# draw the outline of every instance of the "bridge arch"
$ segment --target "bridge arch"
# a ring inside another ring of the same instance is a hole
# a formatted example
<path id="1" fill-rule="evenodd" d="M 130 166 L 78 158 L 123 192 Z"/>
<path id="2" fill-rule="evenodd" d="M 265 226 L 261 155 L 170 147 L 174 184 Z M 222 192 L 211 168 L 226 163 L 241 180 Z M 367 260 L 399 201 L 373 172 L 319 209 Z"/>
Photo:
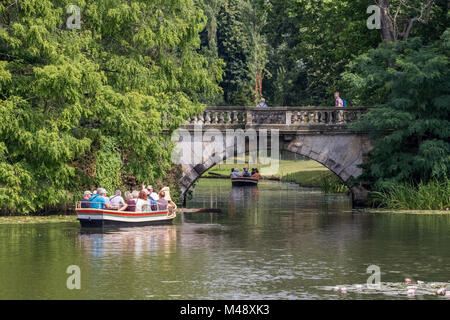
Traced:
<path id="1" fill-rule="evenodd" d="M 292 141 L 285 143 L 282 150 L 291 152 L 316 161 L 327 168 L 339 177 L 351 192 L 353 202 L 357 205 L 362 205 L 366 202 L 368 191 L 359 184 L 355 184 L 354 180 L 362 174 L 363 170 L 359 167 L 363 162 L 366 154 L 371 148 L 370 142 L 367 137 L 351 134 L 326 135 L 323 134 L 319 135 L 296 136 Z"/>
<path id="2" fill-rule="evenodd" d="M 192 129 L 194 125 L 204 125 L 203 130 L 214 128 L 223 131 L 227 129 L 262 129 L 279 131 L 279 145 L 280 151 L 288 151 L 316 161 L 323 165 L 338 176 L 349 188 L 355 205 L 363 205 L 367 198 L 368 192 L 360 185 L 355 185 L 353 180 L 362 174 L 362 169 L 358 166 L 363 163 L 366 154 L 371 148 L 370 140 L 366 136 L 352 133 L 347 129 L 348 122 L 355 120 L 364 112 L 361 108 L 348 108 L 344 109 L 328 108 L 303 108 L 299 109 L 285 108 L 270 108 L 270 110 L 252 109 L 225 110 L 207 109 L 204 114 L 196 117 L 184 128 Z M 202 144 L 201 156 L 193 151 L 192 158 L 198 159 L 192 164 L 182 164 L 183 176 L 180 181 L 180 187 L 183 197 L 195 182 L 209 169 L 227 159 L 227 155 L 235 155 L 235 150 L 226 150 L 225 146 L 218 151 L 214 141 L 210 139 L 196 136 L 197 142 Z"/>

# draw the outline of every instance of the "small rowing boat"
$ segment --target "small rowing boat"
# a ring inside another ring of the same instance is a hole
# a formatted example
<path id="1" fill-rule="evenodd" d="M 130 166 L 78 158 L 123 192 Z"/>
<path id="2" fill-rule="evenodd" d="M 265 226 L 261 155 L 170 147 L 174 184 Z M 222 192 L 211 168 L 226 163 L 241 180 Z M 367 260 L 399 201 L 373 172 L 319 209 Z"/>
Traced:
<path id="1" fill-rule="evenodd" d="M 158 211 L 134 212 L 121 211 L 105 209 L 82 208 L 77 205 L 76 212 L 79 220 L 82 227 L 93 227 L 116 226 L 138 226 L 161 225 L 172 224 L 172 223 L 176 216 L 176 208 L 169 207 L 169 209 Z"/>
<path id="2" fill-rule="evenodd" d="M 231 178 L 232 185 L 235 186 L 257 186 L 259 180 L 258 178 L 246 177 L 238 177 L 234 178 Z"/>

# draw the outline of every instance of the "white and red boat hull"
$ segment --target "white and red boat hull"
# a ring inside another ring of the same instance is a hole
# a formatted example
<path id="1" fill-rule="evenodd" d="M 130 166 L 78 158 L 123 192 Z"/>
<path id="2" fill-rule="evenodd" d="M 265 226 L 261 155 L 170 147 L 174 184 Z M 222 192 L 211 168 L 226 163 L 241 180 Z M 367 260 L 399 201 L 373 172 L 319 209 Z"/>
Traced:
<path id="1" fill-rule="evenodd" d="M 77 208 L 76 210 L 78 218 L 82 227 L 93 227 L 116 226 L 139 226 L 156 225 L 171 224 L 176 216 L 176 213 L 170 214 L 168 210 L 163 211 L 141 212 L 131 212 L 102 209 L 89 209 Z"/>

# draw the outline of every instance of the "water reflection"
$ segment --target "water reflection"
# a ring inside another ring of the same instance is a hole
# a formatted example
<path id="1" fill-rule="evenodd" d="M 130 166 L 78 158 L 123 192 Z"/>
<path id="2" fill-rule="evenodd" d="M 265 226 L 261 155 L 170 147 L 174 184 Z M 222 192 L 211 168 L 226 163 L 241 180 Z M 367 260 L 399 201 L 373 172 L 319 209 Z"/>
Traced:
<path id="1" fill-rule="evenodd" d="M 81 229 L 79 238 L 80 248 L 89 252 L 92 256 L 97 257 L 102 256 L 106 253 L 119 255 L 125 252 L 128 254 L 133 253 L 135 258 L 141 257 L 144 252 L 161 250 L 168 251 L 177 238 L 176 226 L 147 226 L 149 227 L 106 229 L 94 229 L 90 230 L 85 228 Z"/>
<path id="2" fill-rule="evenodd" d="M 234 186 L 231 190 L 227 210 L 229 218 L 233 220 L 236 216 L 237 212 L 242 212 L 247 207 L 249 203 L 253 204 L 258 202 L 259 190 L 257 186 Z M 257 211 L 257 206 L 254 206 L 256 213 Z"/>
<path id="3" fill-rule="evenodd" d="M 391 215 L 362 214 L 352 210 L 350 199 L 345 195 L 325 195 L 317 191 L 299 188 L 293 185 L 262 181 L 257 188 L 231 188 L 230 181 L 214 180 L 201 180 L 194 191 L 193 199 L 188 202 L 190 208 L 219 207 L 223 214 L 195 213 L 179 216 L 172 226 L 162 226 L 97 230 L 80 230 L 79 224 L 22 225 L 0 226 L 0 274 L 8 275 L 0 278 L 0 298 L 25 299 L 280 299 L 375 299 L 398 298 L 380 293 L 367 295 L 350 291 L 344 295 L 322 287 L 365 283 L 368 277 L 366 270 L 369 265 L 378 265 L 382 271 L 382 282 L 397 283 L 406 278 L 431 282 L 450 282 L 450 216 Z M 67 275 L 65 271 L 68 265 L 79 265 L 82 271 L 82 291 L 68 291 L 65 286 Z"/>

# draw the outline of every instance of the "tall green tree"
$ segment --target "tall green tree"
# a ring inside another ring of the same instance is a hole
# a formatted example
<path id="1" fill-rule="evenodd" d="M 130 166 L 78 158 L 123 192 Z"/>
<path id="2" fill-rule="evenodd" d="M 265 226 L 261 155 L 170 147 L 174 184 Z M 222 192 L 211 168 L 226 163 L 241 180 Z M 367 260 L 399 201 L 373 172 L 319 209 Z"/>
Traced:
<path id="1" fill-rule="evenodd" d="M 373 142 L 373 149 L 369 154 L 368 161 L 364 165 L 364 174 L 362 178 L 371 188 L 380 189 L 401 182 L 416 183 L 427 182 L 431 179 L 444 180 L 450 176 L 450 29 L 447 29 L 439 40 L 427 45 L 418 37 L 399 42 L 387 42 L 355 59 L 349 66 L 349 70 L 344 74 L 344 78 L 351 84 L 353 95 L 360 103 L 374 106 L 360 121 L 353 124 L 351 128 L 357 132 L 369 134 Z"/>
<path id="2" fill-rule="evenodd" d="M 271 0 L 272 7 L 269 13 L 269 23 L 266 29 L 272 47 L 269 66 L 269 71 L 273 76 L 265 87 L 270 91 L 266 94 L 278 103 L 289 105 L 333 105 L 332 93 L 336 90 L 343 91 L 341 73 L 345 70 L 345 66 L 355 57 L 371 48 L 375 48 L 381 40 L 378 31 L 367 29 L 367 7 L 374 2 L 367 0 L 344 0 L 340 1 L 324 0 Z"/>
<path id="3" fill-rule="evenodd" d="M 216 65 L 216 69 L 220 70 L 225 67 L 225 62 L 219 58 L 218 47 L 218 18 L 219 12 L 224 0 L 199 0 L 199 5 L 203 11 L 207 19 L 206 25 L 204 29 L 200 34 L 201 42 L 201 54 L 206 57 L 211 65 Z M 223 90 L 222 90 L 214 96 L 208 95 L 200 98 L 201 101 L 209 105 L 224 105 Z"/>
<path id="4" fill-rule="evenodd" d="M 188 118 L 202 110 L 201 97 L 216 95 L 220 91 L 217 82 L 221 81 L 221 65 L 199 54 L 200 42 L 199 33 L 205 28 L 206 17 L 193 0 L 174 0 L 167 2 L 156 0 L 135 1 L 117 0 L 76 1 L 68 0 L 20 0 L 0 3 L 0 130 L 0 208 L 11 211 L 30 212 L 65 201 L 72 194 L 91 185 L 112 188 L 124 184 L 132 177 L 135 183 L 146 182 L 162 177 L 171 166 L 170 159 L 171 149 L 170 136 L 162 134 L 165 126 L 171 131 Z M 67 8 L 74 3 L 81 9 L 81 28 L 70 30 L 66 28 Z"/>
<path id="5" fill-rule="evenodd" d="M 249 55 L 247 59 L 248 68 L 249 72 L 250 84 L 254 90 L 253 101 L 255 106 L 263 96 L 262 91 L 262 83 L 264 78 L 270 76 L 266 67 L 268 60 L 269 49 L 267 39 L 264 33 L 264 29 L 267 23 L 268 10 L 270 6 L 266 0 L 256 0 L 250 1 L 248 0 L 243 3 L 244 19 L 246 30 L 245 28 L 249 41 Z"/>
<path id="6" fill-rule="evenodd" d="M 264 28 L 264 33 L 267 39 L 269 47 L 267 67 L 270 77 L 264 78 L 264 94 L 268 100 L 269 104 L 278 106 L 301 105 L 305 97 L 305 91 L 307 84 L 306 70 L 303 60 L 298 53 L 297 46 L 299 42 L 299 28 L 302 18 L 302 5 L 299 1 L 285 0 L 270 0 L 268 8 L 267 18 L 267 22 Z"/>
<path id="7" fill-rule="evenodd" d="M 224 60 L 225 64 L 223 80 L 221 86 L 224 92 L 224 100 L 226 104 L 235 105 L 252 105 L 252 92 L 250 84 L 251 82 L 249 66 L 250 48 L 250 43 L 245 24 L 245 17 L 243 8 L 244 0 L 224 0 L 218 15 L 218 47 L 219 57 Z"/>

